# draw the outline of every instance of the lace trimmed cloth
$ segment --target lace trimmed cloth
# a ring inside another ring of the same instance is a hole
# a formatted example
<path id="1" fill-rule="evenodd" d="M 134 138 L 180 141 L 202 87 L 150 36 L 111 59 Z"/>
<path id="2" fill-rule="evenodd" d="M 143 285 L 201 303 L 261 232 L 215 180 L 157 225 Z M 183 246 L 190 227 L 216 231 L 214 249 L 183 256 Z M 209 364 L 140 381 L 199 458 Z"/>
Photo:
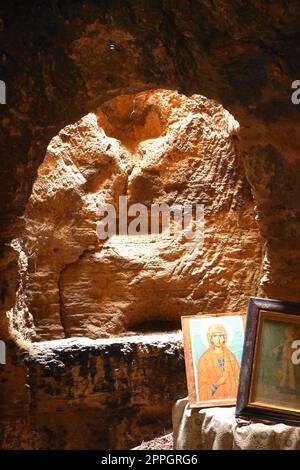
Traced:
<path id="1" fill-rule="evenodd" d="M 252 423 L 244 421 L 239 422 L 236 420 L 234 407 L 196 409 L 191 409 L 188 404 L 188 399 L 184 398 L 176 402 L 173 408 L 173 428 L 174 450 L 293 450 L 300 449 L 300 427 L 289 426 L 281 423 L 277 424 Z"/>

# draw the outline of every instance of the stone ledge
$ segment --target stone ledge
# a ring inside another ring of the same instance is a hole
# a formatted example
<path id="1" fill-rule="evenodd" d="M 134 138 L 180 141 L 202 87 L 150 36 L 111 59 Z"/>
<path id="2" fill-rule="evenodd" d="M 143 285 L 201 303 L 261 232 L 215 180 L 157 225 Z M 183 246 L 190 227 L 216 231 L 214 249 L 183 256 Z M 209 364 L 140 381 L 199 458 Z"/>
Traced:
<path id="1" fill-rule="evenodd" d="M 88 449 L 129 449 L 140 443 L 142 438 L 147 441 L 171 428 L 171 410 L 175 401 L 186 394 L 185 370 L 181 332 L 166 334 L 141 335 L 118 338 L 93 340 L 86 338 L 74 338 L 35 343 L 35 353 L 26 357 L 28 401 L 22 410 L 11 410 L 10 416 L 2 417 L 0 429 L 0 440 L 3 448 Z"/>

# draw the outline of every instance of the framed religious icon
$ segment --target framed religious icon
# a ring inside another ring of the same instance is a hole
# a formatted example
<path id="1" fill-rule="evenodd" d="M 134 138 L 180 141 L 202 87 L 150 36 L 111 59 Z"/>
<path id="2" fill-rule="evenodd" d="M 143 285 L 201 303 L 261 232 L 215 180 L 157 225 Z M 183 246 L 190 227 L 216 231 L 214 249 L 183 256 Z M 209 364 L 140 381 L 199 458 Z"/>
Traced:
<path id="1" fill-rule="evenodd" d="M 182 324 L 187 382 L 190 407 L 233 406 L 236 402 L 244 337 L 244 323 L 242 315 L 229 314 L 223 315 L 203 315 L 185 316 L 181 318 Z"/>
<path id="2" fill-rule="evenodd" d="M 237 416 L 272 421 L 281 422 L 292 425 L 300 425 L 300 304 L 260 298 L 250 298 L 248 309 L 248 315 L 245 336 L 245 344 L 243 354 L 236 412 Z"/>

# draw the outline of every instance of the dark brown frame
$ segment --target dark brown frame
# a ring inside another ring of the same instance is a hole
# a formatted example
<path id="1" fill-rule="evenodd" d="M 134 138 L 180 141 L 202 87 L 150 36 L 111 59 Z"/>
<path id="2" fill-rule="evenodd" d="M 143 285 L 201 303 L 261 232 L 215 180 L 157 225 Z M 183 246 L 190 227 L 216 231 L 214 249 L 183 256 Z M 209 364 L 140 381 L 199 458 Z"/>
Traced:
<path id="1" fill-rule="evenodd" d="M 274 317 L 278 316 L 278 320 L 284 316 L 286 318 L 287 315 L 298 316 L 300 321 L 300 303 L 289 302 L 264 298 L 250 297 L 248 307 L 248 311 L 245 335 L 245 339 L 242 360 L 237 402 L 236 407 L 236 416 L 240 418 L 253 419 L 260 421 L 271 421 L 282 422 L 287 424 L 300 426 L 300 411 L 292 411 L 275 406 L 272 408 L 266 404 L 267 406 L 251 404 L 250 398 L 251 392 L 251 388 L 254 378 L 256 365 L 254 361 L 258 337 L 259 322 L 261 317 L 261 310 L 265 312 L 268 311 L 273 312 Z"/>

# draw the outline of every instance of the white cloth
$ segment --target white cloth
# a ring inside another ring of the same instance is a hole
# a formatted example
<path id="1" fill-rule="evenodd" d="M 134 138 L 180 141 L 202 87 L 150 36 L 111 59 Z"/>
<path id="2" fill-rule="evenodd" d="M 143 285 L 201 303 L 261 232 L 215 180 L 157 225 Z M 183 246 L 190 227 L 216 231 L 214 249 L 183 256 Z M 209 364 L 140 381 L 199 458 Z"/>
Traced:
<path id="1" fill-rule="evenodd" d="M 195 409 L 189 407 L 187 397 L 176 402 L 173 408 L 173 428 L 174 450 L 274 450 L 291 450 L 300 449 L 300 427 L 294 427 L 283 424 L 273 424 L 253 423 L 249 425 L 239 425 L 235 418 L 235 407 Z"/>

